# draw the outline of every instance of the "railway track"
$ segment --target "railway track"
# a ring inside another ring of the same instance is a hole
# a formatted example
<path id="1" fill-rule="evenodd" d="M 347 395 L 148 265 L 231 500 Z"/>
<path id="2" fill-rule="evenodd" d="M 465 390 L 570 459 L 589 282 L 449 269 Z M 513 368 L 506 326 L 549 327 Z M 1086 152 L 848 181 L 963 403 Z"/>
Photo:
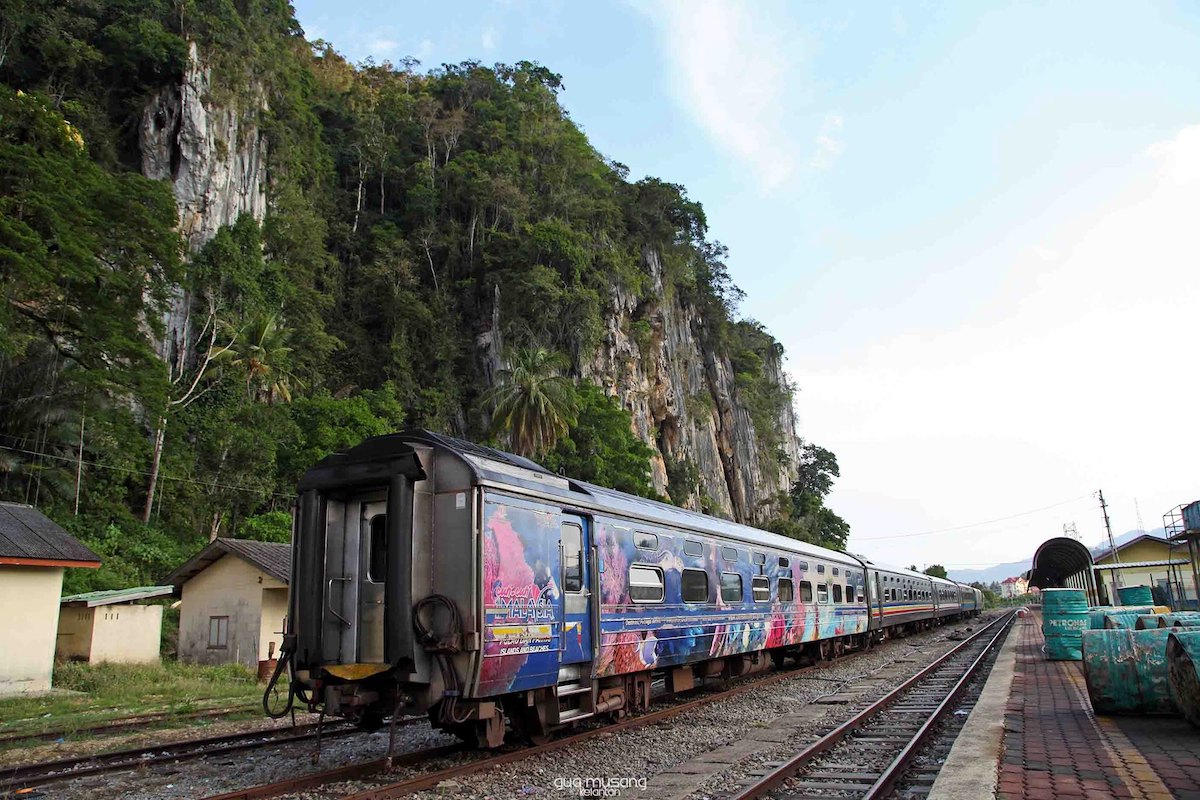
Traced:
<path id="1" fill-rule="evenodd" d="M 823 661 L 818 664 L 794 668 L 747 679 L 734 686 L 611 724 L 566 735 L 545 744 L 516 748 L 488 754 L 467 762 L 452 765 L 374 787 L 346 796 L 343 800 L 387 800 L 434 788 L 445 781 L 455 780 L 528 758 L 565 749 L 604 735 L 654 725 L 712 702 L 726 699 L 819 669 Z M 211 796 L 204 800 L 267 800 L 287 794 L 312 790 L 328 784 L 344 781 L 370 779 L 381 775 L 390 769 L 385 759 L 376 759 L 281 781 Z M 450 745 L 411 752 L 395 758 L 390 768 L 416 767 L 431 761 L 469 752 L 464 746 Z"/>
<path id="2" fill-rule="evenodd" d="M 232 708 L 209 709 L 183 713 L 175 712 L 156 712 L 117 718 L 92 726 L 44 731 L 0 735 L 0 748 L 35 741 L 53 741 L 80 736 L 100 736 L 108 734 L 118 734 L 166 723 L 212 719 L 254 712 L 262 707 L 256 704 Z"/>
<path id="3" fill-rule="evenodd" d="M 907 774 L 923 746 L 943 718 L 956 707 L 958 698 L 985 664 L 993 650 L 1007 632 L 1016 614 L 1008 614 L 978 631 L 892 691 L 782 763 L 773 764 L 753 781 L 731 796 L 731 800 L 754 800 L 767 797 L 790 800 L 841 798 L 873 800 L 890 796 Z M 924 794 L 936 772 L 919 772 L 913 776 L 914 793 Z"/>
<path id="4" fill-rule="evenodd" d="M 161 744 L 154 746 L 0 768 L 0 796 L 20 794 L 21 790 L 89 775 L 132 769 L 243 751 L 265 746 L 307 741 L 317 738 L 317 724 L 306 724 L 293 727 L 263 730 Z M 356 728 L 343 723 L 327 724 L 321 735 L 326 738 L 347 735 L 357 732 Z"/>

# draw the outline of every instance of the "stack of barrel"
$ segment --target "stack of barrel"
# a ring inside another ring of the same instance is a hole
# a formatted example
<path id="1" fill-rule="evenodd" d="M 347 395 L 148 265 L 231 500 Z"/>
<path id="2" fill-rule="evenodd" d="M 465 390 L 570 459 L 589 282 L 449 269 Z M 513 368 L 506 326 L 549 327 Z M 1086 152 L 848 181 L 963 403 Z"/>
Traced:
<path id="1" fill-rule="evenodd" d="M 1081 633 L 1081 650 L 1086 682 L 1093 709 L 1100 714 L 1181 714 L 1200 728 L 1200 612 L 1162 613 L 1163 607 L 1141 608 L 1119 607 L 1093 610 L 1103 612 L 1103 628 L 1094 627 Z M 1123 596 L 1122 601 L 1132 603 L 1141 595 Z"/>

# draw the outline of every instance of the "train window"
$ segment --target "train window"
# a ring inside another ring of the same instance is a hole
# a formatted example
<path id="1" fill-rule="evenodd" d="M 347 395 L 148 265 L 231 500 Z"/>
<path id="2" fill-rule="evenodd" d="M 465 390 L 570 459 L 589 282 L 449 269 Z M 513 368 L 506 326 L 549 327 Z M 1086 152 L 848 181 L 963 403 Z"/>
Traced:
<path id="1" fill-rule="evenodd" d="M 369 527 L 369 536 L 368 569 L 367 580 L 374 583 L 383 583 L 386 579 L 387 551 L 387 514 L 378 514 L 370 518 Z"/>
<path id="2" fill-rule="evenodd" d="M 861 603 L 865 602 L 864 586 L 860 585 L 857 588 L 857 602 Z"/>
<path id="3" fill-rule="evenodd" d="M 794 588 L 792 580 L 787 578 L 779 578 L 777 588 L 778 600 L 782 603 L 789 603 L 794 601 Z"/>
<path id="4" fill-rule="evenodd" d="M 696 541 L 686 540 L 683 546 L 684 553 L 689 556 L 698 557 L 703 556 L 703 546 L 701 542 Z"/>
<path id="5" fill-rule="evenodd" d="M 812 602 L 813 596 L 812 584 L 808 581 L 800 581 L 801 601 L 807 603 Z"/>
<path id="6" fill-rule="evenodd" d="M 809 568 L 808 562 L 802 560 L 798 562 L 798 566 L 801 571 L 807 571 Z"/>
<path id="7" fill-rule="evenodd" d="M 634 532 L 634 543 L 637 548 L 646 550 L 657 551 L 659 548 L 657 535 L 640 531 Z"/>
<path id="8" fill-rule="evenodd" d="M 789 568 L 790 564 L 789 558 L 783 557 L 778 557 L 778 566 L 785 569 Z"/>
<path id="9" fill-rule="evenodd" d="M 687 603 L 704 603 L 709 601 L 709 584 L 707 571 L 693 569 L 683 569 L 681 575 L 681 592 L 682 600 Z"/>
<path id="10" fill-rule="evenodd" d="M 629 579 L 629 589 L 630 599 L 635 603 L 659 603 L 663 601 L 664 593 L 663 573 L 660 568 L 634 564 L 630 566 Z"/>
<path id="11" fill-rule="evenodd" d="M 832 584 L 833 594 L 833 603 L 842 603 L 843 599 L 843 593 L 841 584 Z"/>
<path id="12" fill-rule="evenodd" d="M 582 548 L 582 531 L 579 525 L 571 523 L 562 524 L 560 531 L 560 540 L 562 545 L 563 565 L 563 591 L 577 593 L 583 591 Z"/>
<path id="13" fill-rule="evenodd" d="M 769 579 L 765 577 L 752 577 L 752 591 L 754 602 L 761 603 L 769 602 L 770 598 L 770 586 Z"/>
<path id="14" fill-rule="evenodd" d="M 839 568 L 837 567 L 833 567 L 832 570 L 832 574 L 836 576 L 840 574 L 839 572 Z"/>
<path id="15" fill-rule="evenodd" d="M 721 599 L 726 602 L 741 602 L 744 598 L 741 574 L 735 573 L 722 572 L 720 581 L 721 583 Z"/>
<path id="16" fill-rule="evenodd" d="M 734 562 L 738 561 L 738 551 L 733 547 L 723 546 L 721 549 L 722 558 L 727 561 Z"/>
<path id="17" fill-rule="evenodd" d="M 817 587 L 818 603 L 825 604 L 829 603 L 829 590 L 828 585 L 824 583 L 819 583 Z"/>
<path id="18" fill-rule="evenodd" d="M 847 584 L 845 588 L 845 601 L 848 603 L 854 603 L 854 589 L 852 585 Z"/>
<path id="19" fill-rule="evenodd" d="M 817 565 L 817 570 L 818 574 L 824 574 L 825 572 L 825 566 L 820 564 Z"/>
<path id="20" fill-rule="evenodd" d="M 756 565 L 765 565 L 766 561 L 766 555 L 763 553 L 753 553 L 753 563 Z"/>

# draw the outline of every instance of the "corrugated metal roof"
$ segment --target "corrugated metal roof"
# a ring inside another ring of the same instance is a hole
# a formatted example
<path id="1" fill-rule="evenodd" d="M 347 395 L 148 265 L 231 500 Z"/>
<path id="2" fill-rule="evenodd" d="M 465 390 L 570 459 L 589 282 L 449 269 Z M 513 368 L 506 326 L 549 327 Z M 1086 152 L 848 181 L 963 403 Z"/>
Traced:
<path id="1" fill-rule="evenodd" d="M 1162 560 L 1135 562 L 1124 562 L 1117 564 L 1098 564 L 1093 566 L 1094 571 L 1102 571 L 1141 568 L 1189 564 L 1186 559 L 1174 559 L 1170 560 Z"/>
<path id="2" fill-rule="evenodd" d="M 138 600 L 164 596 L 171 594 L 175 588 L 170 585 L 163 586 L 149 586 L 112 590 L 103 590 L 67 596 L 61 599 L 61 604 L 91 607 L 122 603 L 128 603 Z"/>
<path id="3" fill-rule="evenodd" d="M 164 583 L 168 583 L 177 589 L 194 576 L 226 554 L 231 554 L 239 557 L 285 584 L 289 582 L 291 561 L 291 544 L 275 543 L 229 538 L 218 538 L 209 544 L 195 556 L 183 564 L 164 579 Z"/>
<path id="4" fill-rule="evenodd" d="M 82 565 L 98 566 L 101 558 L 38 510 L 28 505 L 0 502 L 0 558 L 10 559 L 73 562 Z"/>

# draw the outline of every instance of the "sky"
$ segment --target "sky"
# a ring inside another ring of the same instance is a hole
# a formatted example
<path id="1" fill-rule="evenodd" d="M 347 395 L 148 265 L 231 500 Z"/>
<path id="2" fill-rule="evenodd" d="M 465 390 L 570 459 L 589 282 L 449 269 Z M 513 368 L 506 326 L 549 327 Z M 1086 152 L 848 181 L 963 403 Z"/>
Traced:
<path id="1" fill-rule="evenodd" d="M 473 58 L 484 63 L 538 61 L 564 76 L 562 103 L 601 153 L 629 166 L 634 179 L 648 174 L 681 184 L 706 208 L 711 235 L 730 247 L 730 273 L 747 294 L 740 313 L 763 323 L 786 347 L 788 371 L 796 385 L 799 435 L 836 453 L 842 474 L 826 503 L 851 524 L 850 550 L 887 563 L 971 567 L 1023 559 L 1070 522 L 1089 546 L 1105 536 L 1096 490 L 1103 490 L 1115 533 L 1158 526 L 1169 509 L 1200 498 L 1200 357 L 1200 6 L 1188 2 L 868 3 L 686 0 L 433 2 L 294 0 L 308 38 L 324 38 L 353 61 L 418 57 L 426 68 Z"/>

